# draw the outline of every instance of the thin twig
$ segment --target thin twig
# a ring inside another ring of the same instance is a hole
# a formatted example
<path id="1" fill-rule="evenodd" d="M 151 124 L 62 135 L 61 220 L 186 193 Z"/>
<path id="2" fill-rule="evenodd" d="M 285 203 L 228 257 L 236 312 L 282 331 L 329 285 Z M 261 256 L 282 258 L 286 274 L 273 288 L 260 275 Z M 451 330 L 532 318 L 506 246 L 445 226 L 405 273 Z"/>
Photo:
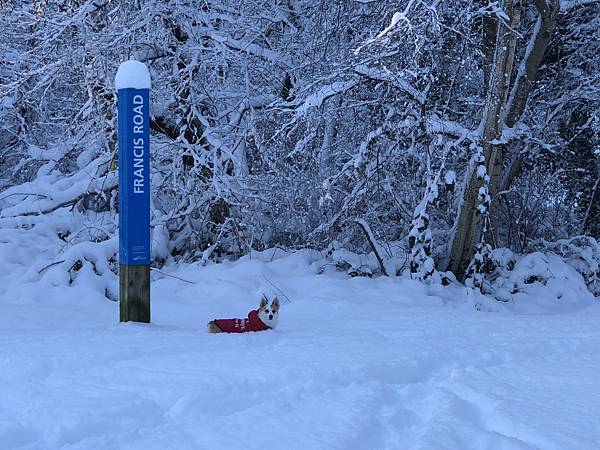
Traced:
<path id="1" fill-rule="evenodd" d="M 191 281 L 180 277 L 168 274 L 158 269 L 154 268 L 149 268 L 153 271 L 159 272 L 160 273 L 165 276 L 177 279 L 184 282 L 191 284 L 199 284 L 196 282 Z"/>
<path id="2" fill-rule="evenodd" d="M 264 273 L 261 273 L 261 274 L 266 281 L 275 289 L 279 292 L 278 293 L 286 299 L 288 303 L 292 303 L 292 302 L 286 294 L 278 287 L 265 276 Z"/>
<path id="3" fill-rule="evenodd" d="M 51 267 L 65 262 L 65 260 L 61 260 L 59 261 L 53 262 L 39 270 L 38 273 L 40 274 L 44 271 Z"/>

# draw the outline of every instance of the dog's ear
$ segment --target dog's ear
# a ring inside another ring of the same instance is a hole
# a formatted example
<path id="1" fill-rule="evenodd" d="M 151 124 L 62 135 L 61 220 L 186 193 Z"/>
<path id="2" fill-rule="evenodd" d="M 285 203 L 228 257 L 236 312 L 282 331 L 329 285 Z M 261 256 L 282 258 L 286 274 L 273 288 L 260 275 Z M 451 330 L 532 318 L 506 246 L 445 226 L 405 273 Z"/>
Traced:
<path id="1" fill-rule="evenodd" d="M 271 306 L 274 311 L 278 311 L 280 307 L 280 302 L 278 298 L 276 297 L 275 297 L 272 302 Z"/>
<path id="2" fill-rule="evenodd" d="M 259 309 L 261 309 L 268 305 L 268 301 L 267 297 L 263 294 L 261 298 L 261 300 L 260 304 Z"/>

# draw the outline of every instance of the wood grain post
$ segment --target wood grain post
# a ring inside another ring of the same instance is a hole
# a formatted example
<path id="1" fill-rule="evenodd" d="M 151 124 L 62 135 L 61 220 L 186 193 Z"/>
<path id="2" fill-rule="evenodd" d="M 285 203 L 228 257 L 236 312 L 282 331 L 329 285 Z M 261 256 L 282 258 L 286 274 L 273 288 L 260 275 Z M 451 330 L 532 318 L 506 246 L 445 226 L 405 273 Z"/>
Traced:
<path id="1" fill-rule="evenodd" d="M 131 321 L 149 323 L 151 319 L 150 312 L 150 265 L 127 265 L 121 264 L 119 268 L 120 294 L 120 321 L 123 322 Z"/>

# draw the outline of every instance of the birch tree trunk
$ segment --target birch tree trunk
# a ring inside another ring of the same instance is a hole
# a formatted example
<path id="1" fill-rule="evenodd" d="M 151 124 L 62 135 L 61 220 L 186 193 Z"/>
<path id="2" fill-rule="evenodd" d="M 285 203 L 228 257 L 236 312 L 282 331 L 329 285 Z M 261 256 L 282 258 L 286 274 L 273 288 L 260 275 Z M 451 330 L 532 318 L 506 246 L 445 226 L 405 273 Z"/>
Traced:
<path id="1" fill-rule="evenodd" d="M 509 25 L 503 21 L 498 22 L 492 69 L 489 78 L 484 114 L 482 146 L 488 173 L 491 179 L 498 178 L 502 168 L 502 161 L 498 146 L 490 143 L 502 135 L 502 120 L 510 86 L 510 78 L 514 56 L 514 51 L 516 39 L 515 29 L 520 19 L 520 2 L 516 0 L 504 0 L 503 5 L 504 11 L 510 19 Z M 476 212 L 476 200 L 479 189 L 482 185 L 482 181 L 473 173 L 467 186 L 452 247 L 447 269 L 453 272 L 461 281 L 473 255 L 474 245 L 478 237 L 478 218 Z"/>
<path id="2" fill-rule="evenodd" d="M 505 145 L 496 145 L 492 142 L 502 137 L 503 127 L 513 128 L 521 118 L 534 83 L 545 52 L 555 29 L 560 8 L 560 0 L 534 0 L 539 17 L 511 88 L 511 76 L 517 40 L 517 32 L 521 15 L 521 0 L 504 0 L 503 5 L 504 11 L 510 19 L 510 24 L 498 20 L 492 70 L 487 77 L 487 92 L 484 116 L 482 145 L 488 173 L 490 177 L 490 193 L 492 197 L 490 218 L 491 222 L 491 234 L 489 238 L 492 244 L 497 243 L 497 232 L 500 219 L 497 196 L 499 192 L 508 188 L 518 173 L 522 162 L 522 156 L 516 153 L 504 168 L 507 157 Z M 465 192 L 447 268 L 461 280 L 472 257 L 479 230 L 476 212 L 475 213 L 477 194 L 482 182 L 473 174 Z M 485 28 L 484 47 L 489 46 L 491 23 Z"/>
<path id="3" fill-rule="evenodd" d="M 486 117 L 492 129 L 489 137 L 484 133 L 484 155 L 488 155 L 488 146 L 491 157 L 487 165 L 490 178 L 489 192 L 493 200 L 490 205 L 490 227 L 488 241 L 494 247 L 498 245 L 498 228 L 500 215 L 498 198 L 494 198 L 498 192 L 501 180 L 506 147 L 502 145 L 494 145 L 489 142 L 501 138 L 504 126 L 505 109 L 509 91 L 517 40 L 517 30 L 520 24 L 521 12 L 521 0 L 515 0 L 512 6 L 512 11 L 506 10 L 511 18 L 510 29 L 504 23 L 498 32 L 505 32 L 505 37 L 498 36 L 497 45 L 503 45 L 501 52 L 505 53 L 503 67 L 495 66 L 500 70 L 504 71 L 496 75 L 500 77 L 500 84 L 497 88 L 498 103 L 494 105 L 497 109 L 498 114 L 491 117 Z M 492 85 L 491 90 L 497 87 Z"/>
<path id="4" fill-rule="evenodd" d="M 557 24 L 557 20 L 560 9 L 560 0 L 534 0 L 539 15 L 524 57 L 519 67 L 515 81 L 512 88 L 505 120 L 506 126 L 511 128 L 518 123 L 525 109 L 528 98 L 543 58 Z M 492 194 L 508 189 L 519 172 L 523 161 L 523 156 L 517 152 L 511 158 L 499 185 L 492 186 Z"/>

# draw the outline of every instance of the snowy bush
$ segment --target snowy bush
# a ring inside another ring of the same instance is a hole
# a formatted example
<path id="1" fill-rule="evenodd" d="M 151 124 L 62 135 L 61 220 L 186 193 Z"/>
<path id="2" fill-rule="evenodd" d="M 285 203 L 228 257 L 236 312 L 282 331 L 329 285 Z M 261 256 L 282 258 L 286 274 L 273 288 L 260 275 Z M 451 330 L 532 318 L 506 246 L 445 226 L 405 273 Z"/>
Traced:
<path id="1" fill-rule="evenodd" d="M 321 265 L 320 272 L 324 271 L 328 264 L 332 264 L 337 270 L 345 272 L 351 277 L 362 276 L 371 277 L 377 273 L 381 274 L 377 259 L 373 254 L 365 255 L 358 254 L 342 247 L 339 242 L 335 241 L 324 251 L 324 261 Z"/>
<path id="2" fill-rule="evenodd" d="M 514 253 L 507 248 L 492 250 L 491 256 L 493 260 L 495 269 L 484 277 L 481 290 L 486 294 L 493 296 L 499 301 L 513 304 L 521 311 L 539 312 L 557 310 L 567 310 L 571 307 L 590 304 L 594 298 L 582 274 L 576 270 L 570 260 L 550 251 L 540 251 L 522 255 Z"/>
<path id="3" fill-rule="evenodd" d="M 588 288 L 596 297 L 600 296 L 600 246 L 596 239 L 586 236 L 577 236 L 569 239 L 565 239 L 554 242 L 549 242 L 543 241 L 537 242 L 534 246 L 544 251 L 551 251 L 562 257 L 565 262 L 582 276 Z"/>

